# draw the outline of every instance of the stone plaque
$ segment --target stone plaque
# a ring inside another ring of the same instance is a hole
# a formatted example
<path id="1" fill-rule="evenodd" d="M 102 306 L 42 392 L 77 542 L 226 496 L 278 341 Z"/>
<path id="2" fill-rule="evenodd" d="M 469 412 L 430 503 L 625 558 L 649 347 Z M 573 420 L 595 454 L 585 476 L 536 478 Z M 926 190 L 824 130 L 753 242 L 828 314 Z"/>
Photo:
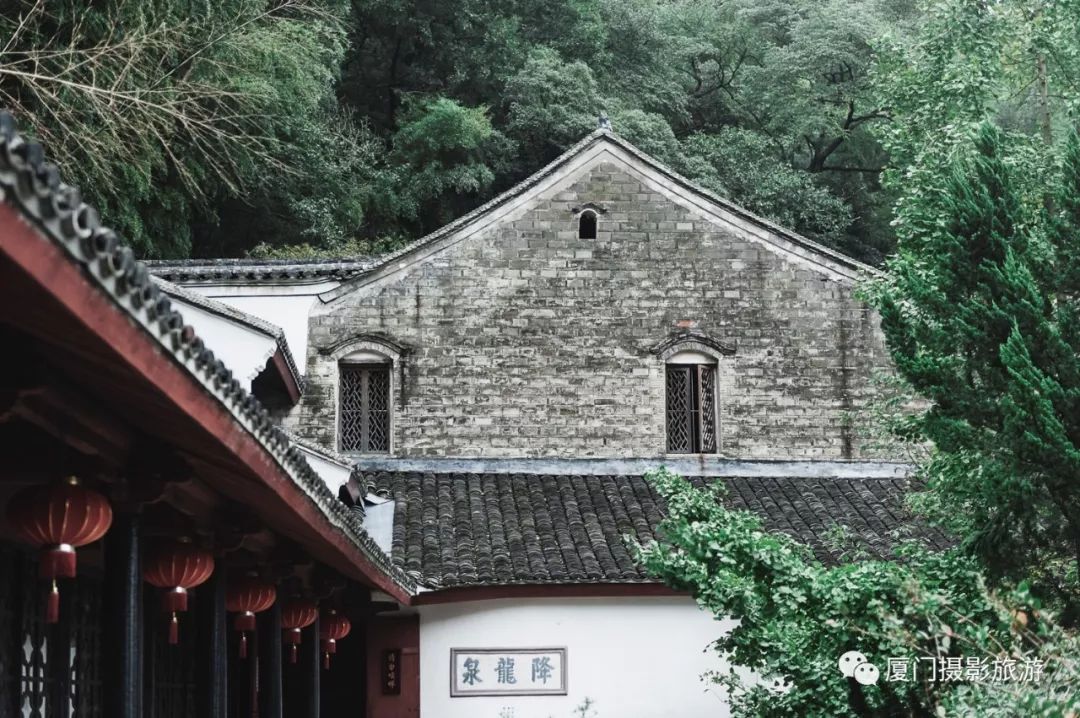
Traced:
<path id="1" fill-rule="evenodd" d="M 452 648 L 450 653 L 451 687 L 451 697 L 491 696 L 567 695 L 567 648 Z"/>

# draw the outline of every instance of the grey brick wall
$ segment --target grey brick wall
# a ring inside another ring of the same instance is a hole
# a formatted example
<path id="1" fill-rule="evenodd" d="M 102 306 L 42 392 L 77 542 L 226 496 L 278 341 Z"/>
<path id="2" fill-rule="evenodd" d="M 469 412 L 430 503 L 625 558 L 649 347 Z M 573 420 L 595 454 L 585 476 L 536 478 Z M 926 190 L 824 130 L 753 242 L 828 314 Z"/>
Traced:
<path id="1" fill-rule="evenodd" d="M 691 328 L 737 348 L 719 363 L 721 453 L 742 458 L 869 458 L 846 418 L 872 393 L 871 371 L 889 366 L 875 314 L 853 297 L 854 287 L 700 219 L 610 164 L 601 164 L 572 185 L 533 201 L 523 214 L 446 249 L 410 269 L 354 291 L 317 310 L 312 319 L 305 399 L 290 418 L 294 429 L 307 438 L 336 447 L 336 352 L 326 351 L 353 335 L 381 335 L 409 349 L 399 357 L 394 377 L 393 454 L 402 456 L 565 457 L 652 457 L 665 450 L 663 361 L 648 350 L 675 332 Z M 596 240 L 578 240 L 572 208 L 590 201 L 604 207 Z"/>

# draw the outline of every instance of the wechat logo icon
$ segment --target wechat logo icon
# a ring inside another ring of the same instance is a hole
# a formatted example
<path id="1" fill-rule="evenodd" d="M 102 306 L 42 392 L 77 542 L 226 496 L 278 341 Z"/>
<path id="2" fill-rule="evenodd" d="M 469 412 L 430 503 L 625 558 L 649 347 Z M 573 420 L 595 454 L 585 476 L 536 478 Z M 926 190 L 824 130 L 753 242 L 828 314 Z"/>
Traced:
<path id="1" fill-rule="evenodd" d="M 868 686 L 876 684 L 879 679 L 879 669 L 868 661 L 865 655 L 858 651 L 848 651 L 841 656 L 838 661 L 838 667 L 843 676 L 849 678 L 854 678 L 859 684 Z"/>

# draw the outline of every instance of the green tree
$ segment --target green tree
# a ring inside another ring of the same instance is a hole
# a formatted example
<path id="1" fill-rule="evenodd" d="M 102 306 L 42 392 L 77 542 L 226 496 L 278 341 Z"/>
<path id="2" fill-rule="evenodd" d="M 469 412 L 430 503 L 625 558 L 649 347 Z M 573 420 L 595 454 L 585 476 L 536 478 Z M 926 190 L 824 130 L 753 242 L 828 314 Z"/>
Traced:
<path id="1" fill-rule="evenodd" d="M 566 61 L 554 49 L 541 47 L 532 51 L 520 71 L 508 78 L 503 97 L 506 109 L 506 132 L 517 141 L 522 149 L 518 170 L 523 173 L 536 168 L 597 128 L 597 113 L 603 106 L 594 74 L 585 61 Z"/>
<path id="2" fill-rule="evenodd" d="M 460 195 L 477 195 L 494 181 L 494 172 L 506 151 L 506 139 L 493 128 L 485 108 L 468 108 L 444 96 L 432 100 L 416 101 L 403 114 L 401 125 L 393 136 L 389 161 L 401 169 L 402 181 L 397 189 L 399 213 L 407 218 L 416 218 L 423 203 L 437 203 L 444 211 Z M 450 221 L 460 208 L 456 212 L 452 210 L 433 213 L 439 223 Z"/>
<path id="3" fill-rule="evenodd" d="M 930 405 L 917 422 L 922 433 L 937 448 L 925 471 L 930 481 L 930 503 L 995 570 L 1014 577 L 1046 572 L 1041 587 L 1054 591 L 1075 611 L 1080 598 L 1075 574 L 1080 557 L 1080 325 L 1078 321 L 1075 237 L 1080 236 L 1075 194 L 1080 185 L 1080 145 L 1075 138 L 1068 145 L 1061 182 L 1054 194 L 1059 209 L 1047 217 L 1041 202 L 1026 201 L 1008 163 L 1002 133 L 989 124 L 980 128 L 973 155 L 944 177 L 923 205 L 909 204 L 898 254 L 888 265 L 889 277 L 877 287 L 876 296 L 889 346 L 899 372 Z M 1057 564 L 1063 555 L 1071 558 L 1064 566 Z"/>
<path id="4" fill-rule="evenodd" d="M 382 238 L 421 235 L 527 176 L 595 128 L 597 113 L 605 109 L 620 131 L 681 171 L 765 215 L 868 261 L 878 262 L 893 245 L 885 211 L 892 197 L 877 181 L 887 156 L 873 128 L 889 118 L 868 81 L 875 37 L 884 33 L 906 51 L 914 0 L 667 2 L 649 0 L 227 0 L 209 5 L 191 0 L 118 0 L 89 4 L 73 0 L 8 0 L 0 3 L 0 33 L 13 37 L 0 54 L 0 99 L 20 112 L 116 225 L 148 256 L 231 255 L 261 244 L 271 248 L 305 243 L 321 253 Z M 454 156 L 423 157 L 414 131 L 457 117 L 457 128 L 480 127 L 467 119 L 479 111 L 491 132 Z M 751 174 L 764 180 L 764 188 L 735 178 L 752 152 Z M 1039 33 L 1047 49 L 1063 37 Z M 1050 3 L 1039 24 L 1057 12 Z"/>
<path id="5" fill-rule="evenodd" d="M 434 229 L 450 212 L 478 203 L 529 174 L 596 128 L 597 113 L 607 111 L 617 131 L 689 176 L 771 218 L 870 261 L 878 262 L 892 245 L 885 212 L 891 202 L 876 180 L 887 155 L 867 128 L 886 121 L 889 113 L 877 103 L 869 80 L 873 37 L 886 32 L 903 39 L 911 22 L 912 0 L 862 0 L 840 3 L 739 0 L 722 3 L 639 0 L 449 0 L 439 3 L 403 3 L 399 0 L 355 0 L 352 45 L 341 86 L 343 102 L 371 123 L 371 128 L 389 147 L 405 121 L 411 98 L 452 99 L 464 107 L 488 107 L 492 129 L 509 140 L 487 148 L 482 163 L 493 175 L 489 186 L 429 199 L 414 215 L 381 214 L 365 231 L 374 235 Z M 757 183 L 737 179 L 747 159 Z"/>
<path id="6" fill-rule="evenodd" d="M 989 592 L 977 561 L 956 551 L 932 552 L 914 542 L 899 546 L 897 560 L 860 560 L 827 566 L 815 559 L 808 549 L 783 535 L 766 532 L 757 514 L 725 508 L 722 494 L 689 483 L 663 469 L 647 476 L 667 505 L 667 517 L 658 528 L 659 540 L 636 550 L 645 568 L 674 588 L 691 593 L 702 608 L 720 618 L 737 618 L 738 623 L 714 643 L 729 667 L 711 678 L 728 688 L 733 714 L 748 716 L 854 716 L 1015 715 L 1058 717 L 1080 708 L 1080 694 L 1075 689 L 1075 637 L 1063 633 L 1024 588 L 1000 597 Z M 888 658 L 942 660 L 949 657 L 977 658 L 992 667 L 994 660 L 1040 661 L 1045 671 L 1040 682 L 1008 685 L 978 685 L 927 680 L 925 670 L 906 681 L 888 681 Z M 852 649 L 860 652 L 883 673 L 876 685 L 864 685 L 841 676 L 837 659 Z"/>
<path id="7" fill-rule="evenodd" d="M 896 119 L 878 130 L 894 162 L 885 179 L 898 193 L 895 221 L 900 244 L 887 278 L 873 291 L 899 372 L 930 405 L 916 420 L 916 435 L 933 442 L 935 450 L 925 470 L 930 490 L 915 498 L 920 508 L 956 532 L 999 576 L 1034 578 L 1039 591 L 1063 603 L 1071 623 L 1080 609 L 1076 562 L 1080 561 L 1080 517 L 1075 468 L 1080 426 L 1076 424 L 1077 368 L 1075 241 L 1080 224 L 1074 208 L 1077 183 L 1076 141 L 1066 117 L 1079 96 L 1072 85 L 1080 36 L 1080 5 L 1074 2 L 991 5 L 963 0 L 946 0 L 929 5 L 917 43 L 884 42 L 878 78 Z"/>
<path id="8" fill-rule="evenodd" d="M 767 137 L 749 130 L 730 128 L 711 133 L 701 133 L 690 136 L 682 144 L 681 170 L 721 196 L 736 198 L 749 209 L 770 218 L 784 226 L 797 227 L 816 237 L 839 237 L 851 221 L 851 209 L 838 197 L 816 182 L 810 174 L 776 161 L 770 154 Z"/>
<path id="9" fill-rule="evenodd" d="M 341 114 L 331 92 L 345 48 L 344 6 L 336 0 L 232 0 L 208 4 L 183 0 L 83 2 L 73 1 L 11 0 L 0 4 L 0 35 L 6 39 L 0 54 L 0 103 L 11 106 L 119 230 L 146 256 L 186 256 L 197 233 L 201 251 L 227 245 L 214 233 L 219 221 L 236 209 L 264 220 L 272 214 L 286 227 L 308 226 L 316 213 L 324 231 L 349 234 L 362 219 L 357 198 L 334 188 L 338 180 L 343 188 L 365 158 L 364 141 Z M 325 200 L 322 209 L 308 188 L 314 185 Z M 331 152 L 337 161 L 324 164 L 319 160 Z"/>

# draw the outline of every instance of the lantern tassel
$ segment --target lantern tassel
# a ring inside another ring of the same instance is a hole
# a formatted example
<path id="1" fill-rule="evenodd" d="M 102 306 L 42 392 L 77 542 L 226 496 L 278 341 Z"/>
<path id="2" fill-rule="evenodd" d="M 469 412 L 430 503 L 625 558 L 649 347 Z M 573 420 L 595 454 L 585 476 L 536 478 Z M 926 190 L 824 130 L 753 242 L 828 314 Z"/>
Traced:
<path id="1" fill-rule="evenodd" d="M 178 626 L 178 618 L 175 612 L 171 614 L 169 626 L 168 641 L 170 645 L 175 645 L 179 643 Z"/>
<path id="2" fill-rule="evenodd" d="M 324 655 L 323 666 L 325 670 L 329 670 L 331 663 L 330 664 L 331 658 L 329 652 L 325 652 Z"/>
<path id="3" fill-rule="evenodd" d="M 290 644 L 290 664 L 297 664 L 298 649 L 296 644 Z"/>
<path id="4" fill-rule="evenodd" d="M 54 579 L 51 583 L 51 587 L 46 599 L 45 622 L 48 624 L 54 624 L 58 622 L 59 618 L 59 592 L 57 583 Z"/>
<path id="5" fill-rule="evenodd" d="M 239 646 L 239 656 L 242 660 L 247 658 L 247 635 L 246 631 L 240 633 L 241 634 Z"/>

